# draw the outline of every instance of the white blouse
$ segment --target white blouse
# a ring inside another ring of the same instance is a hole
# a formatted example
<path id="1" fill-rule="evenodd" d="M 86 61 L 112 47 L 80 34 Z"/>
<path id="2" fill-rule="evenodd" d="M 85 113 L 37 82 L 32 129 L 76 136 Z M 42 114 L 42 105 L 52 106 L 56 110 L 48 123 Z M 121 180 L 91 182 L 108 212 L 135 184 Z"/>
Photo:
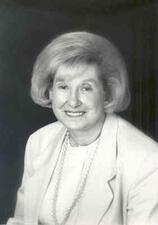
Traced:
<path id="1" fill-rule="evenodd" d="M 87 158 L 89 157 L 89 153 L 95 149 L 96 148 L 97 140 L 87 146 L 84 146 L 72 147 L 68 140 L 68 145 L 67 147 L 66 154 L 63 167 L 63 171 L 59 188 L 57 195 L 58 195 L 56 206 L 56 216 L 59 223 L 61 223 L 63 220 L 67 211 L 70 207 L 72 203 L 74 198 L 82 176 L 82 172 Z M 40 210 L 39 220 L 40 224 L 45 225 L 54 225 L 53 214 L 53 198 L 54 194 L 55 184 L 58 178 L 57 176 L 59 168 L 61 165 L 60 160 L 61 162 L 61 156 L 60 156 L 54 173 L 44 198 L 43 203 Z M 72 210 L 70 217 L 68 220 L 68 224 L 70 225 L 74 225 L 76 224 L 77 216 L 79 208 L 79 201 L 74 209 L 76 210 Z"/>

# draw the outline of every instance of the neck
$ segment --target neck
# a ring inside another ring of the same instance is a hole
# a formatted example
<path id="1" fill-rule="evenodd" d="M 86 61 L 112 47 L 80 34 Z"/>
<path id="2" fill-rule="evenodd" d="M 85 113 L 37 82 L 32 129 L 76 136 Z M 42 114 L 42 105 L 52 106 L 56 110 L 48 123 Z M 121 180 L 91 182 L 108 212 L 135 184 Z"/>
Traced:
<path id="1" fill-rule="evenodd" d="M 100 135 L 104 122 L 105 118 L 104 118 L 102 122 L 92 129 L 88 130 L 77 131 L 73 131 L 69 130 L 70 136 L 70 144 L 73 146 L 85 146 L 90 144 L 96 140 Z"/>

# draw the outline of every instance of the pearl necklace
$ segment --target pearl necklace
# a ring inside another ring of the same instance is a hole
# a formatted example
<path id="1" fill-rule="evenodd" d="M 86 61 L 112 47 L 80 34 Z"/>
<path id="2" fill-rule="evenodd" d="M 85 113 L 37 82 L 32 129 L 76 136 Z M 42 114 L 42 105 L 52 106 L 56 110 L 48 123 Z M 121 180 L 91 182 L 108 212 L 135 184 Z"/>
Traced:
<path id="1" fill-rule="evenodd" d="M 70 206 L 67 210 L 63 219 L 61 223 L 58 222 L 56 210 L 57 206 L 58 195 L 61 183 L 62 176 L 63 172 L 64 163 L 66 155 L 67 147 L 68 147 L 69 133 L 67 132 L 65 136 L 64 141 L 62 147 L 60 165 L 57 175 L 57 180 L 55 186 L 55 188 L 53 200 L 53 207 L 52 214 L 54 222 L 55 225 L 65 225 L 73 209 L 76 205 L 79 200 L 80 199 L 86 184 L 87 180 L 90 170 L 92 163 L 99 146 L 100 138 L 98 138 L 96 145 L 96 146 L 92 152 L 91 152 L 86 164 L 85 162 L 85 165 L 83 171 L 83 176 L 82 174 L 81 182 L 79 185 L 79 187 L 75 196 Z"/>

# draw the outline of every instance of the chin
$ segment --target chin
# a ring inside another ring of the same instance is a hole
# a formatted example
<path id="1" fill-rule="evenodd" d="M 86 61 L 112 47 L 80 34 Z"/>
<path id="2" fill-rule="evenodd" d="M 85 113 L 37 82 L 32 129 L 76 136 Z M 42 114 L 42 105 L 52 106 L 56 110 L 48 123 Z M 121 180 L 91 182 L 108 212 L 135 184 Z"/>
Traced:
<path id="1" fill-rule="evenodd" d="M 81 125 L 81 123 L 73 123 L 69 124 L 67 123 L 63 123 L 65 127 L 69 130 L 76 131 L 82 131 L 83 130 L 84 132 L 85 125 Z"/>
<path id="2" fill-rule="evenodd" d="M 65 125 L 68 130 L 75 130 L 73 131 L 82 130 L 80 131 L 84 130 L 84 127 L 75 125 Z"/>

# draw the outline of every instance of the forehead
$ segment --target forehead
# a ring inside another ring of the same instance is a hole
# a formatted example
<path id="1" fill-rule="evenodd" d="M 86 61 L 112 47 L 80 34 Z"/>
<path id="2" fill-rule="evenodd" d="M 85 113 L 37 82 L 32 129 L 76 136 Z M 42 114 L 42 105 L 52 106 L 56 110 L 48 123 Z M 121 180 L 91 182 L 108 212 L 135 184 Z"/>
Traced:
<path id="1" fill-rule="evenodd" d="M 55 79 L 56 81 L 59 80 L 69 81 L 78 79 L 81 80 L 85 80 L 89 79 L 94 80 L 99 80 L 99 70 L 97 66 L 98 65 L 92 64 L 88 65 L 86 64 L 70 65 L 66 65 L 64 64 L 59 67 L 55 75 Z"/>

